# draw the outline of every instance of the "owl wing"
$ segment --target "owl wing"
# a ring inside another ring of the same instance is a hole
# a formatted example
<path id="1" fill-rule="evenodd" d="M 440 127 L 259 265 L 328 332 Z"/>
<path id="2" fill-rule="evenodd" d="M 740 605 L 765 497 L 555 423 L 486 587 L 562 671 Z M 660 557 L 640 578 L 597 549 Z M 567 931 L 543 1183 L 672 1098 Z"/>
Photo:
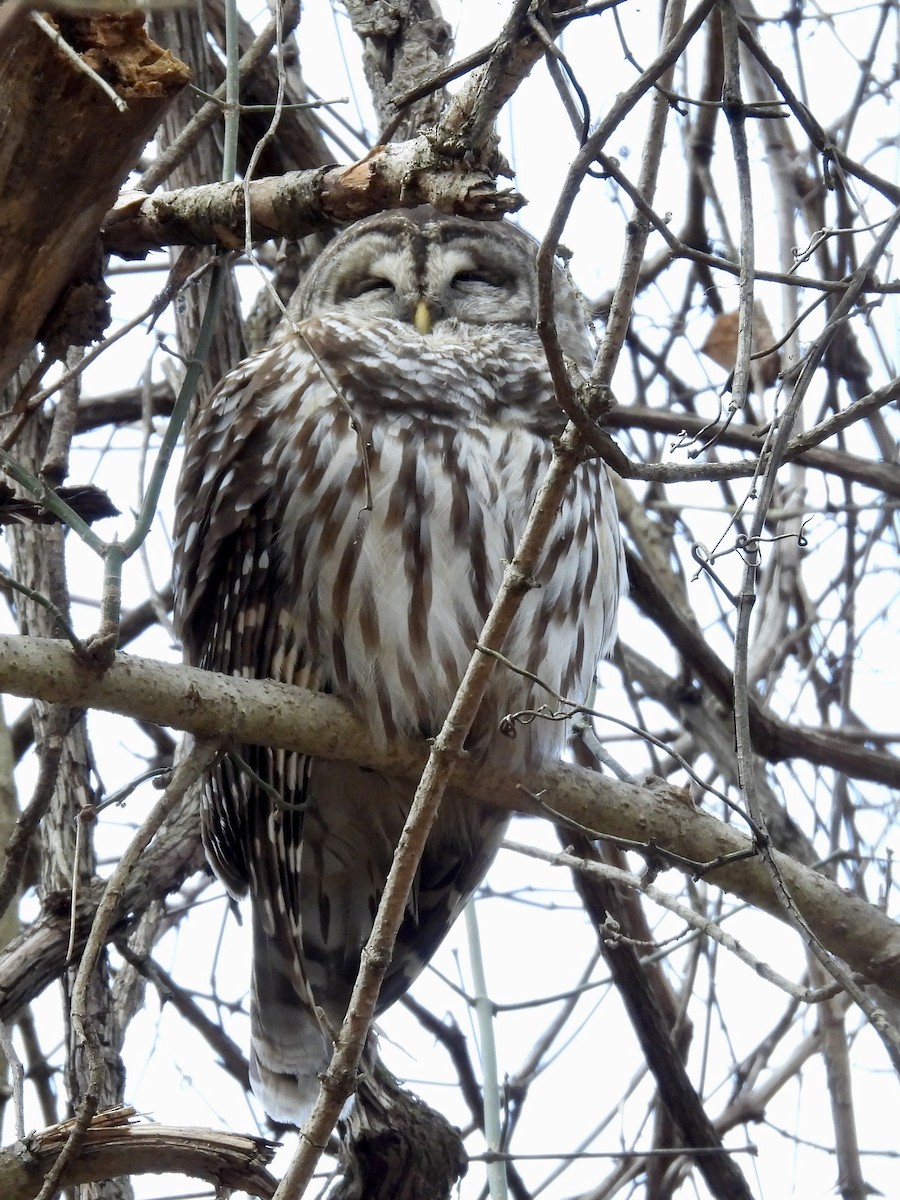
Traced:
<path id="1" fill-rule="evenodd" d="M 279 564 L 278 536 L 287 499 L 273 452 L 274 425 L 288 392 L 290 402 L 299 408 L 309 387 L 323 385 L 308 355 L 296 344 L 288 351 L 281 345 L 250 359 L 230 374 L 197 416 L 188 433 L 177 508 L 175 534 L 176 630 L 182 641 L 186 660 L 197 666 L 246 678 L 269 678 L 316 690 L 327 690 L 328 682 L 297 634 Z M 266 828 L 267 810 L 246 772 L 227 759 L 208 777 L 203 798 L 204 841 L 213 866 L 234 895 L 257 891 L 261 883 L 258 849 L 271 843 L 271 832 Z M 288 806 L 303 803 L 308 776 L 304 759 L 261 747 L 244 747 L 241 754 L 261 779 L 277 788 Z"/>

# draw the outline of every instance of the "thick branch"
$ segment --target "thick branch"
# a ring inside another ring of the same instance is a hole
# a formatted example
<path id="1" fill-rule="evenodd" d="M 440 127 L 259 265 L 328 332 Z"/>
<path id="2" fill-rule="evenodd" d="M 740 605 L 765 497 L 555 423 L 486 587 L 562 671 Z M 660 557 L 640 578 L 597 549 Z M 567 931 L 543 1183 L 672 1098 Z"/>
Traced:
<path id="1" fill-rule="evenodd" d="M 330 225 L 349 222 L 386 208 L 431 204 L 443 211 L 478 217 L 497 217 L 520 208 L 523 198 L 510 189 L 497 189 L 496 176 L 509 170 L 490 145 L 496 115 L 546 50 L 526 18 L 529 5 L 518 0 L 488 62 L 477 70 L 454 98 L 441 124 L 429 133 L 403 142 L 377 146 L 358 163 L 255 181 L 249 186 L 253 239 L 280 236 L 295 239 Z M 244 188 L 238 185 L 215 185 L 157 196 L 126 196 L 104 222 L 105 250 L 127 257 L 140 256 L 163 245 L 218 245 L 230 250 L 244 245 Z M 382 38 L 396 33 L 394 14 L 368 14 L 361 33 Z M 436 19 L 426 32 L 439 40 L 443 23 Z M 382 63 L 382 75 L 390 75 L 388 66 Z"/>
<path id="2" fill-rule="evenodd" d="M 351 222 L 386 208 L 431 204 L 443 211 L 478 217 L 499 217 L 520 207 L 524 200 L 511 189 L 499 189 L 486 171 L 454 169 L 439 153 L 430 139 L 421 135 L 411 141 L 379 147 L 357 163 L 289 173 L 283 176 L 256 180 L 250 183 L 251 235 L 254 240 L 282 237 L 297 239 L 332 225 Z M 126 195 L 104 221 L 103 237 L 105 250 L 127 257 L 139 257 L 163 245 L 217 245 L 229 250 L 243 247 L 245 227 L 244 184 L 223 182 L 148 197 L 142 193 Z"/>
<path id="3" fill-rule="evenodd" d="M 249 681 L 119 654 L 106 674 L 100 675 L 79 663 L 66 642 L 0 636 L 0 688 L 18 695 L 34 695 L 49 701 L 99 708 L 187 730 L 199 737 L 217 736 L 231 741 L 267 744 L 336 760 L 348 760 L 407 777 L 418 777 L 426 757 L 425 747 L 404 745 L 377 752 L 370 744 L 364 726 L 334 698 L 267 681 Z M 750 841 L 736 830 L 696 808 L 683 791 L 664 784 L 641 787 L 612 780 L 569 764 L 555 763 L 525 782 L 527 793 L 512 778 L 461 763 L 454 774 L 455 783 L 480 798 L 518 811 L 535 812 L 528 795 L 540 791 L 552 812 L 589 829 L 675 853 L 691 863 L 711 863 L 750 849 Z M 895 998 L 900 998 L 900 929 L 876 908 L 843 891 L 828 879 L 779 854 L 780 869 L 803 915 L 827 947 Z M 707 874 L 707 879 L 782 920 L 784 913 L 757 858 L 724 863 Z M 9 983 L 0 973 L 0 1014 Z"/>

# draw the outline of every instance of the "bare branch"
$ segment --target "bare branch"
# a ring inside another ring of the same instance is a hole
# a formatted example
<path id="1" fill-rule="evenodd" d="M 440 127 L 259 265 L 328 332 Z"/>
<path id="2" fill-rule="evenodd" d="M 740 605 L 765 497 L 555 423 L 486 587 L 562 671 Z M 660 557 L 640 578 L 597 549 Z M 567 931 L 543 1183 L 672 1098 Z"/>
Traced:
<path id="1" fill-rule="evenodd" d="M 200 1129 L 172 1128 L 155 1124 L 135 1124 L 133 1108 L 121 1108 L 99 1113 L 86 1133 L 79 1155 L 67 1165 L 60 1181 L 65 1187 L 129 1175 L 178 1173 L 202 1179 L 223 1190 L 238 1189 L 265 1200 L 273 1195 L 276 1181 L 265 1168 L 274 1155 L 275 1145 L 262 1138 Z M 31 1200 L 45 1175 L 56 1162 L 73 1125 L 71 1121 L 29 1135 L 0 1151 L 0 1189 L 6 1200 Z"/>
<path id="2" fill-rule="evenodd" d="M 444 158 L 432 138 L 422 135 L 408 142 L 379 147 L 357 163 L 342 167 L 328 167 L 253 181 L 248 185 L 219 183 L 153 196 L 126 194 L 106 218 L 103 231 L 105 249 L 127 257 L 140 256 L 163 245 L 216 245 L 234 251 L 244 246 L 245 215 L 244 192 L 249 191 L 251 202 L 251 234 L 254 240 L 279 236 L 296 239 L 335 224 L 349 222 L 389 207 L 408 207 L 426 203 L 448 212 L 495 218 L 518 208 L 524 201 L 513 189 L 498 189 L 488 172 L 464 168 Z"/>
<path id="3" fill-rule="evenodd" d="M 379 752 L 370 746 L 365 728 L 336 699 L 267 681 L 249 681 L 118 654 L 112 667 L 100 677 L 81 666 L 64 643 L 32 638 L 0 638 L 0 688 L 63 703 L 82 703 L 184 729 L 200 737 L 215 736 L 237 743 L 267 744 L 330 759 L 352 761 L 409 778 L 419 777 L 425 760 L 424 749 L 406 745 Z M 557 813 L 587 828 L 641 845 L 665 847 L 691 863 L 713 862 L 746 852 L 752 843 L 735 829 L 696 808 L 682 790 L 663 784 L 645 787 L 617 782 L 569 764 L 557 763 L 526 782 L 527 794 L 513 779 L 459 763 L 452 778 L 474 796 L 521 812 L 535 812 L 527 793 L 545 793 Z M 891 995 L 900 998 L 896 965 L 900 958 L 900 929 L 878 910 L 846 892 L 822 876 L 779 854 L 775 857 L 805 917 L 830 950 Z M 759 862 L 753 858 L 725 863 L 709 876 L 710 881 L 783 920 L 779 903 Z M 9 977 L 0 973 L 0 1019 L 10 998 Z M 17 975 L 17 1003 L 23 1003 L 22 981 Z"/>

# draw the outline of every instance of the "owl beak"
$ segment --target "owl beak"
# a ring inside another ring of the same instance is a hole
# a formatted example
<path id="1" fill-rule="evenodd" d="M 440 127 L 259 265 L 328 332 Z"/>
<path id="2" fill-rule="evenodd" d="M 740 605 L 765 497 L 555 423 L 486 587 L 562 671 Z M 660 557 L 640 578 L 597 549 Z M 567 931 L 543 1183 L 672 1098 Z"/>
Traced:
<path id="1" fill-rule="evenodd" d="M 428 302 L 424 297 L 420 297 L 416 304 L 414 312 L 414 325 L 418 332 L 424 335 L 431 332 L 433 324 L 432 314 L 429 307 Z"/>

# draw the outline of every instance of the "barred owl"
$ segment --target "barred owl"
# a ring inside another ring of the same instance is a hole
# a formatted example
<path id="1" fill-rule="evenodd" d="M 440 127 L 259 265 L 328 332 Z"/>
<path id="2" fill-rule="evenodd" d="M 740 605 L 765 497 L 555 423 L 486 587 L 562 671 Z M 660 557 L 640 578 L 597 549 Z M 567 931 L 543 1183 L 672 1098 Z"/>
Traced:
<path id="1" fill-rule="evenodd" d="M 366 722 L 375 741 L 428 738 L 439 731 L 525 522 L 562 422 L 536 329 L 536 245 L 508 224 L 486 224 L 422 209 L 381 214 L 351 226 L 316 260 L 295 301 L 293 315 L 265 349 L 228 375 L 189 429 L 176 527 L 177 624 L 189 663 L 243 677 L 269 678 L 337 695 Z M 251 1074 L 254 1090 L 273 1119 L 297 1122 L 309 1111 L 330 1051 L 329 1029 L 339 1028 L 414 788 L 409 783 L 348 764 L 260 747 L 240 751 L 282 802 L 227 759 L 205 781 L 201 807 L 204 840 L 211 864 L 234 896 L 249 892 L 252 908 Z M 614 499 L 604 466 L 593 460 L 579 466 L 504 653 L 560 693 L 581 699 L 590 689 L 596 665 L 613 640 L 623 563 Z M 401 996 L 435 950 L 495 855 L 508 816 L 463 793 L 446 794 L 424 855 L 381 995 L 379 1012 Z M 510 739 L 497 730 L 505 714 L 542 705 L 546 695 L 525 677 L 498 666 L 466 747 L 477 761 L 518 773 L 560 755 L 566 730 L 558 723 L 537 719 Z M 560 271 L 554 305 L 562 347 L 582 367 L 589 363 L 589 342 L 580 303 Z"/>

